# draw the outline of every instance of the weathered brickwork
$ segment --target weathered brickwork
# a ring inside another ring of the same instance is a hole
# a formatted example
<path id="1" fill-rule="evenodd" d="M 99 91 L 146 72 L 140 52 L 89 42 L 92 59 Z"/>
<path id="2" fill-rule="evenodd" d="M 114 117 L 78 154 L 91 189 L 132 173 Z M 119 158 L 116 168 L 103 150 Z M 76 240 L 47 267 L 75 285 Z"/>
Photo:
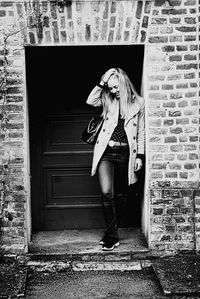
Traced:
<path id="1" fill-rule="evenodd" d="M 199 0 L 111 1 L 16 1 L 8 0 L 0 3 L 0 78 L 1 82 L 0 107 L 1 136 L 0 155 L 1 166 L 0 170 L 1 198 L 1 234 L 2 248 L 10 252 L 22 252 L 27 251 L 27 240 L 29 216 L 27 212 L 27 204 L 29 200 L 28 185 L 29 180 L 27 168 L 28 159 L 27 144 L 27 116 L 24 47 L 28 45 L 63 45 L 126 44 L 130 45 L 145 44 L 144 85 L 144 94 L 146 102 L 147 188 L 150 218 L 149 239 L 149 247 L 153 250 L 160 250 L 164 252 L 184 250 L 200 250 L 200 204 L 199 181 L 199 41 Z"/>

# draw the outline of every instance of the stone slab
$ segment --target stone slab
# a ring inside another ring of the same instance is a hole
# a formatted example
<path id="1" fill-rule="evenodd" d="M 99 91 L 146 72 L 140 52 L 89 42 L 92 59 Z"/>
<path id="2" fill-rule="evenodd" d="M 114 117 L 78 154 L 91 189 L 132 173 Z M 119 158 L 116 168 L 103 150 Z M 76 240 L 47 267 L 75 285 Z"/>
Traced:
<path id="1" fill-rule="evenodd" d="M 200 268 L 200 256 L 196 255 L 183 255 L 181 256 L 167 257 L 160 259 L 154 260 L 152 263 L 153 268 L 157 276 L 161 286 L 165 295 L 172 294 L 200 294 L 200 276 L 199 272 Z"/>

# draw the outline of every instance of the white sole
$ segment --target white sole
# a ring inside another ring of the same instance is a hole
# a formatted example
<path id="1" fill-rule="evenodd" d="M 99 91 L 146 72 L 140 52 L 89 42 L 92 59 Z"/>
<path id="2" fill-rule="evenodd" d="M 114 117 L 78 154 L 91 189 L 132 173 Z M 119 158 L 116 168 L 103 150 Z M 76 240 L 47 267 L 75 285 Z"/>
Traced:
<path id="1" fill-rule="evenodd" d="M 114 248 L 119 246 L 120 244 L 118 241 L 117 243 L 112 246 L 114 247 L 108 248 L 102 248 L 103 251 L 112 251 Z"/>

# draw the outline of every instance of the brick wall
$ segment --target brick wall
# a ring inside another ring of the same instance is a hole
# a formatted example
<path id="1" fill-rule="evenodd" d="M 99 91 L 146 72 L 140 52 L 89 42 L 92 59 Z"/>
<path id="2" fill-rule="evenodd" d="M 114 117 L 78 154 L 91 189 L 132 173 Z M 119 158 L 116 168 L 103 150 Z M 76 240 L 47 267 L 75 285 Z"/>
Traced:
<path id="1" fill-rule="evenodd" d="M 144 92 L 146 103 L 147 157 L 147 189 L 150 218 L 150 231 L 149 238 L 151 250 L 171 251 L 200 249 L 198 238 L 200 229 L 199 156 L 199 45 L 198 29 L 199 21 L 198 17 L 199 9 L 198 0 L 188 0 L 122 1 L 65 1 L 54 2 L 50 1 L 14 1 L 8 0 L 0 3 L 0 77 L 1 83 L 0 106 L 1 135 L 0 156 L 1 166 L 0 170 L 1 198 L 1 236 L 2 248 L 10 252 L 22 252 L 27 251 L 27 237 L 29 216 L 27 212 L 27 204 L 29 200 L 28 154 L 27 147 L 27 121 L 25 67 L 24 46 L 29 45 L 124 44 L 145 44 Z"/>
<path id="2" fill-rule="evenodd" d="M 147 127 L 149 147 L 148 161 L 149 175 L 151 226 L 150 240 L 152 249 L 175 250 L 192 250 L 199 246 L 196 242 L 198 237 L 194 220 L 199 221 L 197 216 L 195 220 L 195 196 L 198 203 L 199 173 L 199 85 L 199 70 L 198 61 L 199 57 L 198 38 L 198 1 L 170 1 L 173 7 L 169 7 L 169 3 L 164 5 L 163 1 L 156 1 L 152 12 L 149 31 L 149 43 L 157 46 L 147 46 L 146 68 L 147 78 L 146 88 L 147 108 Z"/>

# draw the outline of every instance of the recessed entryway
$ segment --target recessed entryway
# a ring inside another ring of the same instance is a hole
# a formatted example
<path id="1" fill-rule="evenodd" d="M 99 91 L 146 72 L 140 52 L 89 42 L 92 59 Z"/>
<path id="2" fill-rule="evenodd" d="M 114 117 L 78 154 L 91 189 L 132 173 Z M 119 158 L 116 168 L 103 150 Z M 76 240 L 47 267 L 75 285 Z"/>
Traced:
<path id="1" fill-rule="evenodd" d="M 30 138 L 31 191 L 32 215 L 32 222 L 33 232 L 50 230 L 77 229 L 92 229 L 105 227 L 101 208 L 100 191 L 97 176 L 90 177 L 92 158 L 92 147 L 81 142 L 80 135 L 83 128 L 92 115 L 99 112 L 96 108 L 89 107 L 85 102 L 92 88 L 98 83 L 102 75 L 108 68 L 119 67 L 125 70 L 140 94 L 143 64 L 144 46 L 80 46 L 58 47 L 26 47 L 26 66 L 28 101 Z M 124 227 L 141 227 L 141 196 L 144 180 L 144 171 L 141 175 L 140 183 L 130 188 L 129 199 L 122 225 Z"/>

